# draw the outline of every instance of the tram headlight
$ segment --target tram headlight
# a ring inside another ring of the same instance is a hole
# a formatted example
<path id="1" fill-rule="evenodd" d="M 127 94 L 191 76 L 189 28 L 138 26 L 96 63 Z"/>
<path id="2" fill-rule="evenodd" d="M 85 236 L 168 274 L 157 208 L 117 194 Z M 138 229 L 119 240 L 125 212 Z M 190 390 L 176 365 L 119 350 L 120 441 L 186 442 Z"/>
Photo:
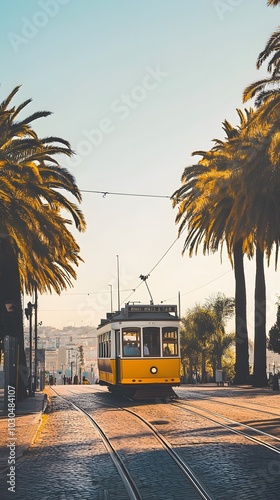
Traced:
<path id="1" fill-rule="evenodd" d="M 156 374 L 158 371 L 157 367 L 153 366 L 150 368 L 150 372 L 153 374 Z"/>

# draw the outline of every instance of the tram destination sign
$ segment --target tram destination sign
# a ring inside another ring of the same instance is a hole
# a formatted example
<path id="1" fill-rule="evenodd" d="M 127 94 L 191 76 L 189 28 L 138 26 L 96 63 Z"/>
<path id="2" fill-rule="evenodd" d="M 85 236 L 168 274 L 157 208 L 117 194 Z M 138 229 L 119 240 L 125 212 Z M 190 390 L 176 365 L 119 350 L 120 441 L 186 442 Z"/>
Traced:
<path id="1" fill-rule="evenodd" d="M 164 312 L 173 313 L 177 314 L 177 306 L 175 305 L 127 305 L 127 311 L 128 313 L 137 312 L 146 312 L 160 313 Z"/>

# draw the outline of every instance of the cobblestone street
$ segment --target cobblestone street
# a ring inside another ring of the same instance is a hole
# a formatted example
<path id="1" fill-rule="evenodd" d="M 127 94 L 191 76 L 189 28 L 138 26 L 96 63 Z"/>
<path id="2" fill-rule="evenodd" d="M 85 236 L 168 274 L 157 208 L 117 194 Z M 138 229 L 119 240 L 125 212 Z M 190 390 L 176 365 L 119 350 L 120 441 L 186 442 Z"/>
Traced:
<path id="1" fill-rule="evenodd" d="M 93 417 L 110 439 L 136 482 L 143 499 L 181 500 L 199 498 L 188 485 L 181 472 L 168 456 L 160 444 L 151 434 L 148 428 L 133 415 L 122 410 L 120 406 L 134 411 L 159 430 L 170 444 L 201 480 L 211 494 L 211 498 L 219 500 L 246 499 L 277 500 L 280 487 L 280 462 L 278 453 L 214 423 L 206 420 L 203 416 L 194 415 L 191 411 L 204 411 L 211 416 L 215 412 L 234 421 L 253 426 L 278 438 L 280 425 L 280 395 L 265 389 L 261 391 L 249 389 L 183 386 L 177 390 L 181 402 L 189 404 L 187 411 L 172 404 L 142 402 L 138 404 L 114 398 L 111 394 L 97 386 L 56 386 L 58 395 L 48 388 L 49 404 L 47 410 L 42 416 L 39 428 L 38 412 L 17 416 L 18 449 L 17 456 L 25 441 L 33 442 L 16 461 L 16 493 L 8 491 L 7 476 L 7 454 L 5 450 L 5 417 L 1 417 L 1 448 L 6 454 L 2 453 L 0 480 L 1 484 L 1 499 L 78 499 L 128 499 L 128 494 L 123 482 L 102 441 L 98 432 L 81 412 L 74 408 L 71 401 L 81 406 Z M 264 436 L 272 444 L 271 438 Z"/>
<path id="2" fill-rule="evenodd" d="M 43 416 L 35 441 L 19 461 L 16 470 L 16 494 L 11 494 L 5 490 L 1 499 L 11 498 L 36 500 L 41 499 L 57 499 L 66 500 L 70 499 L 107 498 L 127 498 L 126 492 L 112 463 L 102 443 L 89 422 L 68 403 L 57 399 L 54 394 L 47 411 Z M 1 479 L 4 480 L 3 473 Z"/>

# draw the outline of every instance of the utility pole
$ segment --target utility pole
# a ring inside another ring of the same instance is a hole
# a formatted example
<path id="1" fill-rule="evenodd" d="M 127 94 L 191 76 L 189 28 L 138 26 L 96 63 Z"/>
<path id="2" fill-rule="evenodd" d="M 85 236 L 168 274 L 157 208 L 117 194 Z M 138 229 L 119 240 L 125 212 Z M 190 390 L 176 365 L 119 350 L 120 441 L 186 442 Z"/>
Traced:
<path id="1" fill-rule="evenodd" d="M 117 282 L 118 298 L 118 311 L 120 311 L 120 291 L 119 274 L 119 257 L 117 254 L 116 258 L 117 256 Z"/>
<path id="2" fill-rule="evenodd" d="M 112 285 L 110 284 L 107 285 L 110 287 L 110 300 L 111 310 L 111 314 L 113 311 L 113 304 L 112 289 Z"/>
<path id="3" fill-rule="evenodd" d="M 35 282 L 34 292 L 35 296 L 34 303 L 34 349 L 35 353 L 34 362 L 34 377 L 35 381 L 34 390 L 38 389 L 37 388 L 37 384 L 38 378 L 37 374 L 38 368 L 38 319 L 38 298 L 37 289 L 37 285 Z"/>

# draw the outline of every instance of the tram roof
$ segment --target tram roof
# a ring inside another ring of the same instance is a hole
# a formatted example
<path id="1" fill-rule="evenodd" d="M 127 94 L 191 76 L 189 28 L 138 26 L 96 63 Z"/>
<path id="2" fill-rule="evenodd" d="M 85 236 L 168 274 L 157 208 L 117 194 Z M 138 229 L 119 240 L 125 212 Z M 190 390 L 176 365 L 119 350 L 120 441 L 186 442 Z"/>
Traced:
<path id="1" fill-rule="evenodd" d="M 177 305 L 138 305 L 126 304 L 124 308 L 119 311 L 112 313 L 107 313 L 106 319 L 101 319 L 99 327 L 105 325 L 106 323 L 130 321 L 156 321 L 178 321 L 179 319 L 177 312 Z"/>

